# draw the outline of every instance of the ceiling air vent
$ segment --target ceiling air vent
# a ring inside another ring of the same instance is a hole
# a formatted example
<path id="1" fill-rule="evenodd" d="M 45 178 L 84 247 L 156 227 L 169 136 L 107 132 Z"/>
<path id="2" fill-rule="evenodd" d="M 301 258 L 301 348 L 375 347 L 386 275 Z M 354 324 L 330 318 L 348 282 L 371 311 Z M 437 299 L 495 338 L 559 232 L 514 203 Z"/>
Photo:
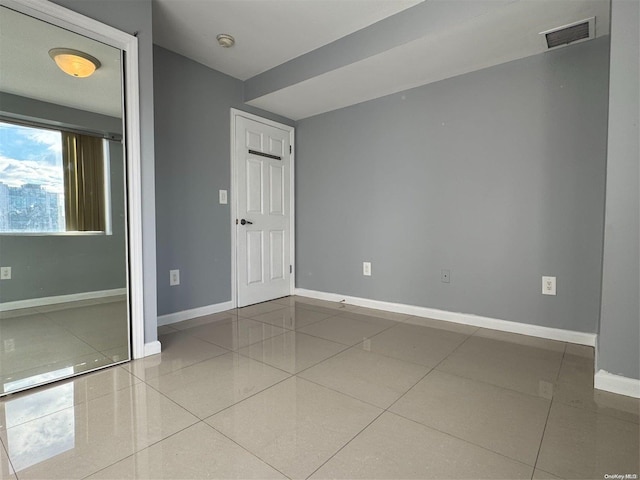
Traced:
<path id="1" fill-rule="evenodd" d="M 539 33 L 544 36 L 544 37 L 547 48 L 550 49 L 595 38 L 595 17 L 590 18 Z"/>

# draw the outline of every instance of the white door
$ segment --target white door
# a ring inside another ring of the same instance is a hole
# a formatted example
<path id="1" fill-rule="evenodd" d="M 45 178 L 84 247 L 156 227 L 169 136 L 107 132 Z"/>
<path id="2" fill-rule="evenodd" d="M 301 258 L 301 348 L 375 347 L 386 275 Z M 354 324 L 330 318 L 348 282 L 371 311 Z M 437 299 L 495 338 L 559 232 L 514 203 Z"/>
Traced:
<path id="1" fill-rule="evenodd" d="M 236 114 L 235 147 L 236 216 L 237 302 L 239 307 L 269 300 L 291 294 L 291 214 L 290 210 L 291 194 L 290 176 L 291 172 L 290 129 L 283 129 L 241 116 Z"/>

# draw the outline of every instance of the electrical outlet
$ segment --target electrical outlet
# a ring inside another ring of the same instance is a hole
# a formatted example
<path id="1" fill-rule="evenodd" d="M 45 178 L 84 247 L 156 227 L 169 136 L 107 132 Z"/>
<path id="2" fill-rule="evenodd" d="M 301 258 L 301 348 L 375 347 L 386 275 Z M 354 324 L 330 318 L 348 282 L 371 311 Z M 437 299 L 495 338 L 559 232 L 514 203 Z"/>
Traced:
<path id="1" fill-rule="evenodd" d="M 441 272 L 441 282 L 444 283 L 450 283 L 450 270 L 446 269 L 442 269 Z"/>
<path id="2" fill-rule="evenodd" d="M 219 190 L 219 203 L 222 204 L 227 204 L 228 202 L 227 190 Z"/>
<path id="3" fill-rule="evenodd" d="M 5 266 L 7 267 L 0 267 L 0 279 L 3 280 L 7 280 L 11 279 L 12 275 L 10 266 Z"/>
<path id="4" fill-rule="evenodd" d="M 180 272 L 177 268 L 176 270 L 170 270 L 170 286 L 175 286 L 180 284 Z"/>
<path id="5" fill-rule="evenodd" d="M 4 352 L 7 353 L 14 352 L 15 350 L 15 339 L 11 338 L 11 339 L 4 340 Z"/>
<path id="6" fill-rule="evenodd" d="M 371 276 L 371 262 L 363 262 L 363 275 L 366 276 Z"/>
<path id="7" fill-rule="evenodd" d="M 556 295 L 556 276 L 542 276 L 542 294 L 547 295 Z"/>

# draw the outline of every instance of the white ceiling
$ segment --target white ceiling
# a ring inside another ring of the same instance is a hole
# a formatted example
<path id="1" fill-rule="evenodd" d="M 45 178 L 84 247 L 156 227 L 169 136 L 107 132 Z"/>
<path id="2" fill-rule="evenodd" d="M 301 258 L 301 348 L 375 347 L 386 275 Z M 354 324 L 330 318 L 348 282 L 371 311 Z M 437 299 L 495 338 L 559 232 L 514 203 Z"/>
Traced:
<path id="1" fill-rule="evenodd" d="M 0 6 L 0 87 L 0 91 L 79 109 L 121 118 L 121 66 L 120 51 L 115 48 Z M 48 51 L 55 47 L 76 49 L 87 53 L 100 60 L 102 65 L 90 78 L 75 78 L 63 73 L 49 56 Z"/>
<path id="2" fill-rule="evenodd" d="M 329 43 L 416 4 L 424 0 L 154 0 L 153 19 L 154 43 L 236 78 L 244 80 Z M 234 48 L 224 49 L 217 44 L 216 36 L 221 33 L 234 35 L 236 42 Z"/>
<path id="3" fill-rule="evenodd" d="M 609 34 L 609 2 L 600 0 L 520 0 L 495 9 L 487 14 L 434 33 L 374 56 L 296 84 L 248 102 L 252 105 L 297 120 L 455 76 L 544 52 L 548 49 L 544 40 L 539 32 L 596 16 L 596 36 Z"/>
<path id="4" fill-rule="evenodd" d="M 596 16 L 596 36 L 608 35 L 609 31 L 609 0 L 514 0 L 506 3 L 492 0 L 474 0 L 485 7 L 482 15 L 461 21 L 453 26 L 444 21 L 438 29 L 426 29 L 422 37 L 372 56 L 267 94 L 247 103 L 296 120 L 472 71 L 544 52 L 546 48 L 539 32 Z M 154 0 L 154 42 L 162 46 L 234 77 L 245 80 L 329 43 L 421 2 L 398 0 Z M 448 18 L 454 18 L 461 5 L 456 0 L 428 0 L 427 9 L 434 5 L 434 15 L 446 13 Z M 215 38 L 218 33 L 229 33 L 236 37 L 237 45 L 228 50 L 217 46 Z"/>

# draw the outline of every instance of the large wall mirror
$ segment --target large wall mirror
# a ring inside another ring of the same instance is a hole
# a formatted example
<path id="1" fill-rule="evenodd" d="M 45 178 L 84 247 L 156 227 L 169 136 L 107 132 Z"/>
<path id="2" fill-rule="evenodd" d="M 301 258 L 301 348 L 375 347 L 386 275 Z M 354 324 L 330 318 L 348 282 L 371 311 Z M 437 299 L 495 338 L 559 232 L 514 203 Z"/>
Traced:
<path id="1" fill-rule="evenodd" d="M 134 333 L 133 346 L 139 350 L 142 317 L 131 299 L 142 294 L 134 290 L 137 254 L 129 246 L 139 235 L 136 222 L 130 222 L 136 204 L 135 184 L 136 158 L 130 154 L 139 148 L 125 121 L 124 78 L 125 51 L 100 37 L 76 33 L 61 21 L 50 22 L 46 14 L 26 6 L 24 1 L 0 6 L 0 194 L 0 396 L 132 359 L 132 324 Z"/>

